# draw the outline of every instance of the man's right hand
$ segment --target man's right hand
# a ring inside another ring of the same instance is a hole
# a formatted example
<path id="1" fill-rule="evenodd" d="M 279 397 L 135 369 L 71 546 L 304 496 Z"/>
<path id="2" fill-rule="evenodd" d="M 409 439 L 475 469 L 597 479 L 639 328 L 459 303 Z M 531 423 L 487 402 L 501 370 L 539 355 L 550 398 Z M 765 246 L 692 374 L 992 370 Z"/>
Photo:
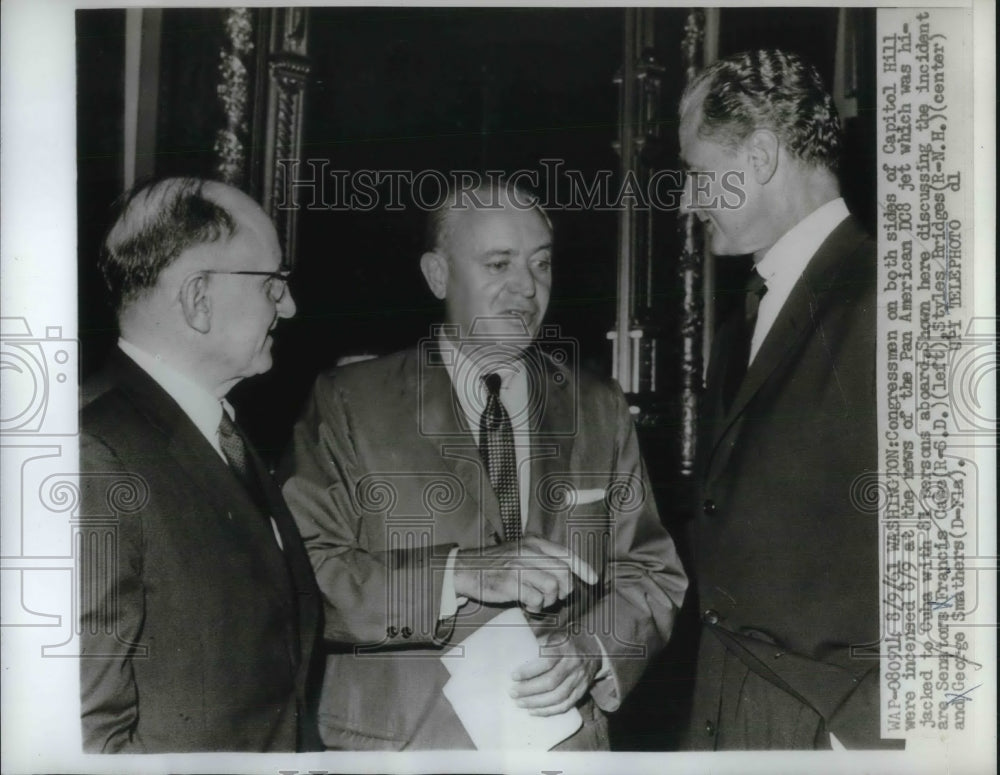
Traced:
<path id="1" fill-rule="evenodd" d="M 565 546 L 528 534 L 521 541 L 473 550 L 460 550 L 455 557 L 454 583 L 456 595 L 487 603 L 518 602 L 531 612 L 537 613 L 568 596 L 573 587 L 573 574 L 589 585 L 596 583 L 599 577 L 591 566 Z"/>

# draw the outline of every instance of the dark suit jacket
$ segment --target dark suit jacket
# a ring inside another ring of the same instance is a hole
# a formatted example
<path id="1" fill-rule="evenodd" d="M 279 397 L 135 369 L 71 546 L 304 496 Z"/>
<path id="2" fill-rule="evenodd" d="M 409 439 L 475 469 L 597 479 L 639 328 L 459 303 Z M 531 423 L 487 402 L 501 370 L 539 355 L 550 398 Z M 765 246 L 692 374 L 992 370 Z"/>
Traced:
<path id="1" fill-rule="evenodd" d="M 441 689 L 450 676 L 439 660 L 444 646 L 456 643 L 500 612 L 503 607 L 469 602 L 454 619 L 439 621 L 444 562 L 452 547 L 473 548 L 501 543 L 502 528 L 497 501 L 435 344 L 425 351 L 411 350 L 322 374 L 295 432 L 285 495 L 302 531 L 326 604 L 326 636 L 332 643 L 320 708 L 320 732 L 329 748 L 380 749 L 474 748 Z M 525 530 L 574 548 L 602 574 L 601 595 L 577 621 L 605 645 L 614 678 L 598 681 L 581 710 L 586 726 L 564 745 L 580 748 L 607 748 L 605 710 L 614 710 L 668 637 L 687 583 L 670 538 L 661 526 L 636 441 L 633 424 L 621 392 L 611 384 L 572 372 L 531 350 L 531 390 L 541 397 L 532 421 L 532 497 Z M 612 489 L 620 483 L 610 511 L 603 499 L 571 509 L 561 497 L 565 489 Z M 355 653 L 351 644 L 369 644 Z"/>
<path id="2" fill-rule="evenodd" d="M 127 356 L 116 350 L 106 371 L 84 393 L 98 391 L 82 411 L 81 467 L 82 505 L 80 570 L 82 643 L 81 694 L 84 748 L 90 752 L 216 751 L 292 751 L 315 742 L 315 731 L 309 735 L 305 683 L 322 614 L 312 572 L 300 538 L 278 490 L 255 454 L 251 455 L 264 483 L 269 510 L 282 537 L 284 552 L 277 544 L 267 513 L 251 499 L 243 485 L 170 396 Z"/>
<path id="3" fill-rule="evenodd" d="M 877 659 L 864 652 L 878 642 L 878 515 L 863 494 L 877 468 L 877 434 L 875 386 L 876 288 L 875 244 L 850 217 L 830 234 L 806 267 L 749 368 L 729 411 L 724 411 L 720 394 L 727 354 L 739 323 L 735 318 L 720 327 L 710 363 L 701 440 L 703 508 L 693 527 L 696 579 L 705 629 L 702 640 L 717 638 L 753 670 L 816 711 L 847 747 L 874 744 L 878 741 Z M 720 661 L 701 659 L 698 670 L 691 746 L 712 747 L 720 694 L 724 689 Z"/>

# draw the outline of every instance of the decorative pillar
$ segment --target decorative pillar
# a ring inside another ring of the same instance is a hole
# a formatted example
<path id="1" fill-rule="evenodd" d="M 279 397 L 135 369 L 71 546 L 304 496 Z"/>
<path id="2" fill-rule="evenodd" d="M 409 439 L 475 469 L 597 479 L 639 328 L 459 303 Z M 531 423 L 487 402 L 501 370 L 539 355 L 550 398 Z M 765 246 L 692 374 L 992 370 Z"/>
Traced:
<path id="1" fill-rule="evenodd" d="M 679 216 L 683 243 L 678 269 L 678 280 L 683 293 L 680 329 L 681 344 L 680 383 L 680 429 L 679 474 L 688 478 L 694 476 L 698 419 L 698 401 L 703 383 L 704 352 L 703 348 L 705 324 L 703 297 L 703 264 L 706 258 L 702 226 L 692 212 Z M 690 83 L 697 75 L 702 58 L 702 49 L 705 33 L 705 12 L 701 9 L 692 9 L 685 22 L 682 46 L 682 59 L 685 70 L 685 82 Z"/>
<path id="2" fill-rule="evenodd" d="M 617 305 L 615 329 L 607 334 L 612 343 L 612 374 L 626 394 L 653 394 L 656 390 L 657 329 L 652 324 L 653 302 L 653 223 L 651 209 L 637 207 L 635 196 L 625 196 L 619 218 Z M 626 8 L 625 12 L 623 65 L 614 80 L 619 87 L 619 135 L 614 147 L 621 159 L 622 190 L 648 190 L 648 183 L 660 150 L 661 125 L 659 115 L 664 68 L 654 58 L 654 8 Z"/>
<path id="3" fill-rule="evenodd" d="M 249 137 L 249 111 L 251 96 L 250 73 L 254 48 L 254 22 L 251 10 L 246 8 L 232 8 L 224 11 L 224 26 L 226 37 L 226 44 L 220 53 L 218 95 L 223 107 L 226 122 L 226 126 L 217 132 L 214 148 L 216 156 L 216 172 L 221 180 L 238 188 L 245 188 L 248 173 L 247 148 Z"/>

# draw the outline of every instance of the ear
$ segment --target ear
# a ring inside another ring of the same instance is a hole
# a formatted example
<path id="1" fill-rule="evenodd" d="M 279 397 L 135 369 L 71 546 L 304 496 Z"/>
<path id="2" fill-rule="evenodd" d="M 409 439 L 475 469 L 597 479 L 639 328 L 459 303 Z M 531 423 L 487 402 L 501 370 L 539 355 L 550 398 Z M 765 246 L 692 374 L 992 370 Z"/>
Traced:
<path id="1" fill-rule="evenodd" d="M 449 272 L 448 258 L 435 251 L 427 251 L 422 256 L 420 262 L 421 269 L 429 288 L 436 298 L 443 300 L 446 296 Z"/>
<path id="2" fill-rule="evenodd" d="M 208 291 L 208 280 L 206 274 L 196 273 L 186 277 L 181 287 L 179 297 L 185 320 L 192 329 L 204 334 L 209 332 L 211 327 L 211 301 Z"/>
<path id="3" fill-rule="evenodd" d="M 748 143 L 751 166 L 755 180 L 760 186 L 769 182 L 776 172 L 778 163 L 779 143 L 777 136 L 771 130 L 760 129 L 754 131 L 750 137 Z"/>

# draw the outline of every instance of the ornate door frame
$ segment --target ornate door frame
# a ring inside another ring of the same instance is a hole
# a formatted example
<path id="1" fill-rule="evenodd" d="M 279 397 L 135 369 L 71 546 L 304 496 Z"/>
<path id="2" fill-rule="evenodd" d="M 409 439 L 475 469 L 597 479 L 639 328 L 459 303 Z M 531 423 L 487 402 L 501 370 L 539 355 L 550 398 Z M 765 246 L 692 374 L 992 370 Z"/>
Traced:
<path id="1" fill-rule="evenodd" d="M 220 52 L 220 75 L 219 94 L 226 111 L 226 127 L 219 132 L 216 143 L 217 173 L 221 179 L 245 190 L 258 199 L 275 224 L 287 264 L 293 264 L 296 258 L 298 214 L 294 207 L 285 206 L 286 174 L 301 161 L 306 85 L 312 67 L 307 56 L 309 10 L 302 8 L 234 8 L 225 10 L 225 24 L 229 39 L 228 49 Z M 250 73 L 254 74 L 254 83 L 250 83 Z"/>
<path id="2" fill-rule="evenodd" d="M 215 57 L 215 90 L 223 120 L 212 139 L 212 176 L 243 190 L 258 200 L 276 225 L 286 262 L 292 264 L 296 259 L 298 215 L 295 209 L 285 206 L 286 173 L 301 159 L 306 86 L 312 66 L 307 56 L 310 10 L 294 8 L 231 8 L 210 10 L 213 30 L 218 24 L 222 39 Z M 125 188 L 157 173 L 159 89 L 162 72 L 161 47 L 165 15 L 174 9 L 132 8 L 125 11 L 123 179 Z"/>

